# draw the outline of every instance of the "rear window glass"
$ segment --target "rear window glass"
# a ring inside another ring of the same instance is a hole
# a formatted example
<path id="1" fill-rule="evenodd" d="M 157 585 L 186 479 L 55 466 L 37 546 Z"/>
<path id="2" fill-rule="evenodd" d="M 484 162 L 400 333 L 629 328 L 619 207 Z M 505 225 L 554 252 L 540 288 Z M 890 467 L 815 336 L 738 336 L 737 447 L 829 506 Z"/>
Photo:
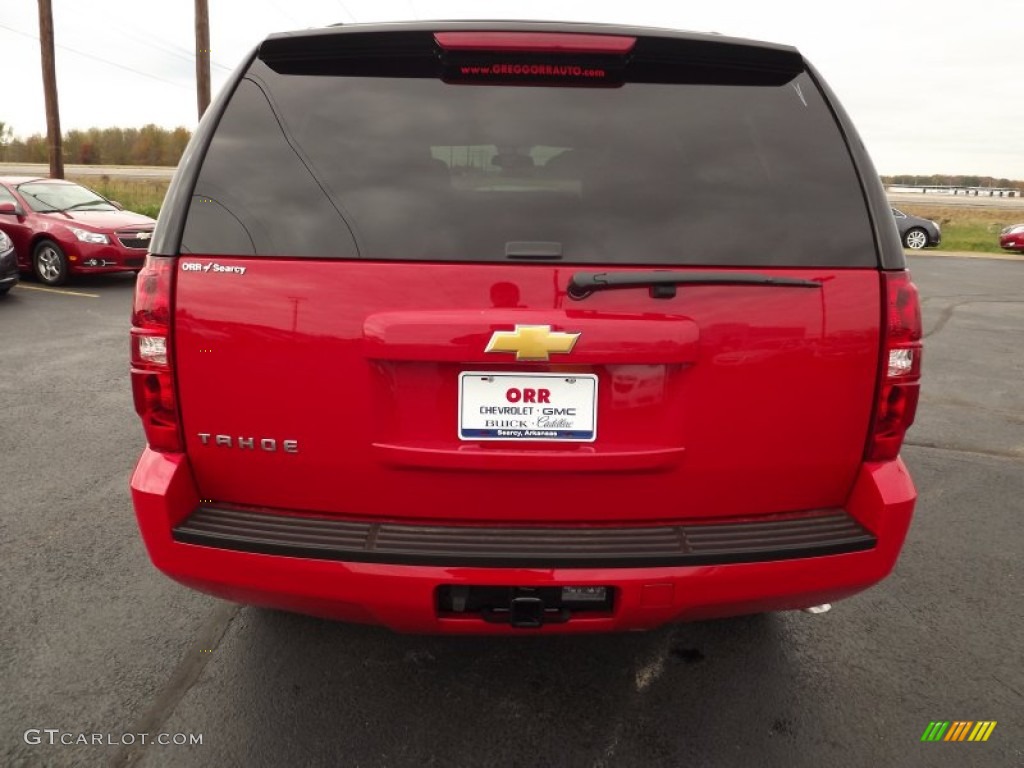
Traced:
<path id="1" fill-rule="evenodd" d="M 613 88 L 449 84 L 434 78 L 345 77 L 277 74 L 257 59 L 231 99 L 212 142 L 197 183 L 182 241 L 183 251 L 207 254 L 446 261 L 505 261 L 508 243 L 558 243 L 563 263 L 691 265 L 874 266 L 876 261 L 872 230 L 850 156 L 829 109 L 806 73 L 783 85 L 725 85 L 629 83 Z"/>

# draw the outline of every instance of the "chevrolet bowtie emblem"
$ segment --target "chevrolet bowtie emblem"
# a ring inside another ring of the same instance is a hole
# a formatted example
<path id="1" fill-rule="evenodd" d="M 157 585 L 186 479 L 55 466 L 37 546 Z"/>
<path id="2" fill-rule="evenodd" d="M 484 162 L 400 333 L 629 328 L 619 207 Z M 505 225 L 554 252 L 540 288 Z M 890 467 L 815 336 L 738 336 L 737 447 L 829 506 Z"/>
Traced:
<path id="1" fill-rule="evenodd" d="M 553 332 L 550 325 L 516 325 L 514 331 L 494 331 L 484 352 L 496 352 L 515 353 L 517 361 L 548 361 L 551 353 L 569 354 L 572 350 L 581 333 Z"/>

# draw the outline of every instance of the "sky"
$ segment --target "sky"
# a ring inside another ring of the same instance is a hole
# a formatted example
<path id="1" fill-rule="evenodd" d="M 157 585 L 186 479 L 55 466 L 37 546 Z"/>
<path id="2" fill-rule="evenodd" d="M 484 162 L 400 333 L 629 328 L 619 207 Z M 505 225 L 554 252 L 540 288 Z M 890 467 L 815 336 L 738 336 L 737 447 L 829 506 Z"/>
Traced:
<path id="1" fill-rule="evenodd" d="M 562 0 L 475 3 L 406 0 L 209 0 L 214 94 L 243 56 L 269 33 L 337 23 L 419 19 L 531 19 L 605 22 L 714 32 L 796 46 L 819 70 L 850 114 L 881 174 L 965 174 L 1024 180 L 1024 42 L 1020 0 L 860 0 L 856 3 L 832 3 L 825 0 L 635 0 L 614 2 Z M 56 60 L 62 130 L 96 127 L 138 127 L 148 123 L 193 129 L 196 122 L 194 0 L 52 0 L 57 47 Z M 37 0 L 0 0 L 0 46 L 6 62 L 4 85 L 0 92 L 0 118 L 20 137 L 46 130 L 40 65 Z"/>

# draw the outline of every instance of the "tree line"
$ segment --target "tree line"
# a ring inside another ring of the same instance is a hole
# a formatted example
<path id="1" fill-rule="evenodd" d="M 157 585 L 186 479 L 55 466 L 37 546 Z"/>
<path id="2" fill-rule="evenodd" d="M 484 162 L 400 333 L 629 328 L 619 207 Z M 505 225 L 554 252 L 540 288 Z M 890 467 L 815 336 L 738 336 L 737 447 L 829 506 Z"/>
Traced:
<path id="1" fill-rule="evenodd" d="M 1014 189 L 1024 192 L 1024 181 L 1016 181 L 1004 178 L 997 178 L 989 176 L 963 175 L 944 175 L 940 174 L 926 175 L 905 175 L 881 176 L 884 186 L 944 186 L 967 187 L 990 187 Z"/>
<path id="2" fill-rule="evenodd" d="M 140 128 L 91 128 L 87 130 L 70 130 L 63 135 L 64 162 L 74 164 L 101 165 L 137 165 L 176 166 L 191 136 L 190 131 L 182 126 L 169 130 L 150 123 Z M 988 176 L 962 175 L 903 175 L 880 176 L 884 185 L 983 187 L 994 187 L 1016 189 L 1024 193 L 1024 182 Z M 14 137 L 10 125 L 0 121 L 0 162 L 49 163 L 47 140 L 44 135 L 37 133 L 23 139 Z"/>
<path id="3" fill-rule="evenodd" d="M 191 136 L 190 131 L 183 127 L 167 129 L 151 124 L 138 128 L 95 128 L 67 131 L 63 137 L 64 161 L 70 164 L 105 165 L 135 165 L 176 166 Z M 47 136 L 37 133 L 23 139 L 14 137 L 9 127 L 0 121 L 0 162 L 49 163 Z"/>

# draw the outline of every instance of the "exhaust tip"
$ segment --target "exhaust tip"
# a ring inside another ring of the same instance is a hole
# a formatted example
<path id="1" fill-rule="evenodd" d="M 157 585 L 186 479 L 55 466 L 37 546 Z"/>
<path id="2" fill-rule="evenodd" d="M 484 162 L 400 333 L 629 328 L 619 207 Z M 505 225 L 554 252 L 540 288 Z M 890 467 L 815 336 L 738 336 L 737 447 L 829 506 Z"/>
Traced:
<path id="1" fill-rule="evenodd" d="M 819 615 L 827 613 L 832 609 L 832 604 L 828 603 L 811 606 L 802 609 L 802 612 L 813 615 Z"/>

